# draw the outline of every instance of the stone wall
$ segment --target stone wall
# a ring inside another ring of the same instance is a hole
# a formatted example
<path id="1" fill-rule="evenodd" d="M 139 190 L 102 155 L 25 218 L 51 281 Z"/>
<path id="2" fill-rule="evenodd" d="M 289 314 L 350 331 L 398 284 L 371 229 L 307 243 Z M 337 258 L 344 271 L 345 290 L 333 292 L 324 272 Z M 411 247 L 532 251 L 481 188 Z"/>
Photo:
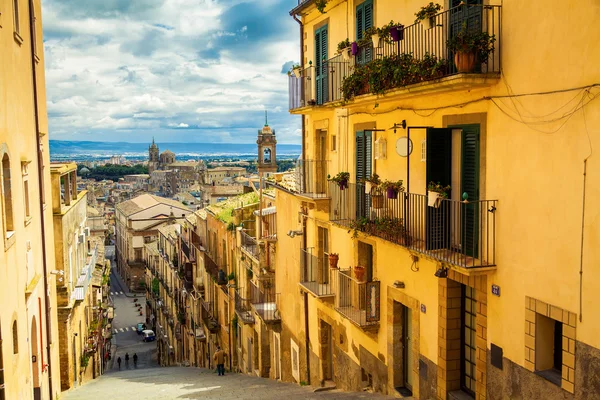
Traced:
<path id="1" fill-rule="evenodd" d="M 491 365 L 491 355 L 488 359 L 488 399 L 492 400 L 509 399 L 521 400 L 534 399 L 573 400 L 584 400 L 600 398 L 600 350 L 577 341 L 575 350 L 577 354 L 574 390 L 574 395 L 553 383 L 506 358 L 502 358 L 502 369 L 495 367 Z"/>

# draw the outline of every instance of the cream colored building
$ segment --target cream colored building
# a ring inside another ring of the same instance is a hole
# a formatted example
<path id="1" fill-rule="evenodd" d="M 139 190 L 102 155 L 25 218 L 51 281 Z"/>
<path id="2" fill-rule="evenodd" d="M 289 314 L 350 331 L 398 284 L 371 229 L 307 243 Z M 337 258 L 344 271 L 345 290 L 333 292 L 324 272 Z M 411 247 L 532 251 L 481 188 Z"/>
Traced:
<path id="1" fill-rule="evenodd" d="M 595 65 L 600 53 L 600 30 L 593 26 L 600 12 L 596 0 L 575 3 L 555 1 L 540 3 L 515 1 L 443 1 L 438 15 L 415 22 L 415 14 L 428 2 L 387 0 L 328 0 L 322 14 L 313 0 L 304 0 L 290 12 L 299 21 L 302 70 L 290 76 L 290 112 L 301 117 L 303 151 L 296 189 L 280 187 L 276 194 L 278 232 L 290 232 L 278 238 L 277 266 L 285 265 L 286 274 L 276 274 L 277 287 L 283 292 L 281 345 L 282 379 L 358 391 L 367 390 L 421 399 L 587 399 L 599 396 L 600 324 L 595 316 L 600 288 L 596 266 L 600 260 L 598 240 L 600 165 L 594 149 L 600 145 L 599 70 Z M 397 193 L 379 185 L 369 189 L 362 181 L 376 174 L 387 183 L 403 181 L 404 191 Z M 466 48 L 476 39 L 489 44 L 490 34 L 495 40 L 491 52 L 448 46 L 466 36 Z M 435 200 L 430 182 L 450 187 L 442 200 Z M 355 44 L 352 54 L 337 53 L 338 45 L 348 39 Z M 381 28 L 375 42 L 364 33 L 371 27 Z M 388 31 L 390 19 L 404 25 Z M 471 66 L 462 65 L 465 58 L 474 61 Z"/>
<path id="2" fill-rule="evenodd" d="M 0 5 L 0 47 L 1 51 L 0 78 L 2 89 L 0 93 L 0 236 L 0 305 L 3 311 L 0 315 L 0 397 L 8 399 L 53 399 L 60 393 L 60 374 L 56 312 L 55 270 L 52 219 L 52 204 L 50 178 L 41 9 L 41 1 L 1 0 Z"/>
<path id="3" fill-rule="evenodd" d="M 115 218 L 115 239 L 117 266 L 118 271 L 132 290 L 143 290 L 139 283 L 144 283 L 145 269 L 145 264 L 143 252 L 144 244 L 158 239 L 158 228 L 175 220 L 182 220 L 192 211 L 180 202 L 148 194 L 144 194 L 116 205 Z"/>
<path id="4" fill-rule="evenodd" d="M 232 181 L 233 179 L 237 177 L 246 175 L 246 169 L 242 167 L 224 166 L 214 168 L 210 168 L 206 170 L 206 183 L 212 185 L 219 184 L 223 182 L 228 180 Z"/>

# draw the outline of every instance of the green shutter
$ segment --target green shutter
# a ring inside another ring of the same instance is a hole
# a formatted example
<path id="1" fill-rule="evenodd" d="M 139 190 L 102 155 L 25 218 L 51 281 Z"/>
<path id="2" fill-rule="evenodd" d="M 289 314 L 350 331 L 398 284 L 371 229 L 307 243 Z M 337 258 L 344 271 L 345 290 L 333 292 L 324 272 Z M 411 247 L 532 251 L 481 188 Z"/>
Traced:
<path id="1" fill-rule="evenodd" d="M 373 4 L 372 0 L 368 0 L 364 2 L 357 6 L 356 11 L 356 39 L 357 41 L 363 38 L 363 33 L 371 27 L 373 26 Z M 361 50 L 357 56 L 357 63 L 362 64 L 372 61 L 372 52 L 371 47 Z"/>
<path id="2" fill-rule="evenodd" d="M 369 207 L 368 200 L 363 185 L 358 183 L 363 179 L 371 176 L 372 172 L 372 131 L 356 131 L 356 175 L 357 191 L 356 195 L 357 217 L 366 216 L 368 207 Z"/>
<path id="3" fill-rule="evenodd" d="M 479 125 L 462 125 L 461 152 L 461 199 L 464 192 L 467 193 L 469 203 L 465 204 L 463 212 L 464 214 L 462 221 L 462 243 L 463 251 L 468 255 L 474 257 L 478 257 L 479 237 L 479 201 L 480 143 L 480 129 Z"/>
<path id="4" fill-rule="evenodd" d="M 328 94 L 327 85 L 327 63 L 326 63 L 328 56 L 328 27 L 326 25 L 316 30 L 315 35 L 315 48 L 316 68 L 315 72 L 316 84 L 316 98 L 317 104 L 322 104 L 328 101 L 327 94 Z"/>

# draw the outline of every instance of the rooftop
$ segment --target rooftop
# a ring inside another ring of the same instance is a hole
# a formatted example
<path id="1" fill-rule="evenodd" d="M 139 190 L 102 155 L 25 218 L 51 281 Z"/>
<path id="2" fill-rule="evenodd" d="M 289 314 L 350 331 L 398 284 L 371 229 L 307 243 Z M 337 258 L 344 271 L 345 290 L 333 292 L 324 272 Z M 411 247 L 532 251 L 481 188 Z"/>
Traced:
<path id="1" fill-rule="evenodd" d="M 181 209 L 189 210 L 185 205 L 177 201 L 161 197 L 148 194 L 143 194 L 138 196 L 133 199 L 117 204 L 116 208 L 120 211 L 126 216 L 129 216 L 137 212 L 154 206 L 159 204 L 163 204 Z"/>
<path id="2" fill-rule="evenodd" d="M 252 192 L 249 193 L 233 197 L 221 202 L 205 207 L 207 211 L 213 214 L 220 220 L 225 223 L 232 222 L 233 219 L 232 212 L 235 208 L 238 208 L 252 204 L 258 203 L 259 200 L 258 193 Z M 267 189 L 262 192 L 265 194 L 275 191 L 272 189 Z"/>

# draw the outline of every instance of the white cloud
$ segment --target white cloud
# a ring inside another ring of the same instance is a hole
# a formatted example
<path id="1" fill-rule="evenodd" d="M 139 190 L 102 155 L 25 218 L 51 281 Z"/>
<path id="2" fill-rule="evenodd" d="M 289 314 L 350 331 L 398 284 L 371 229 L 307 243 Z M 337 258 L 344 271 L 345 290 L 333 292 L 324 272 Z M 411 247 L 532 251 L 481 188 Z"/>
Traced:
<path id="1" fill-rule="evenodd" d="M 115 8 L 107 8 L 108 3 L 67 0 L 49 0 L 44 3 L 45 56 L 50 139 L 122 141 L 124 129 L 128 141 L 146 142 L 156 135 L 157 140 L 186 141 L 225 141 L 250 143 L 255 140 L 256 129 L 261 127 L 265 108 L 270 112 L 269 123 L 277 130 L 279 143 L 298 143 L 300 119 L 287 113 L 287 76 L 281 73 L 281 65 L 298 57 L 297 25 L 288 15 L 289 0 L 252 0 L 250 6 L 236 0 L 144 0 L 128 1 L 114 0 Z M 273 20 L 268 27 L 261 15 L 272 15 Z M 239 16 L 236 7 L 247 7 L 246 15 Z"/>

